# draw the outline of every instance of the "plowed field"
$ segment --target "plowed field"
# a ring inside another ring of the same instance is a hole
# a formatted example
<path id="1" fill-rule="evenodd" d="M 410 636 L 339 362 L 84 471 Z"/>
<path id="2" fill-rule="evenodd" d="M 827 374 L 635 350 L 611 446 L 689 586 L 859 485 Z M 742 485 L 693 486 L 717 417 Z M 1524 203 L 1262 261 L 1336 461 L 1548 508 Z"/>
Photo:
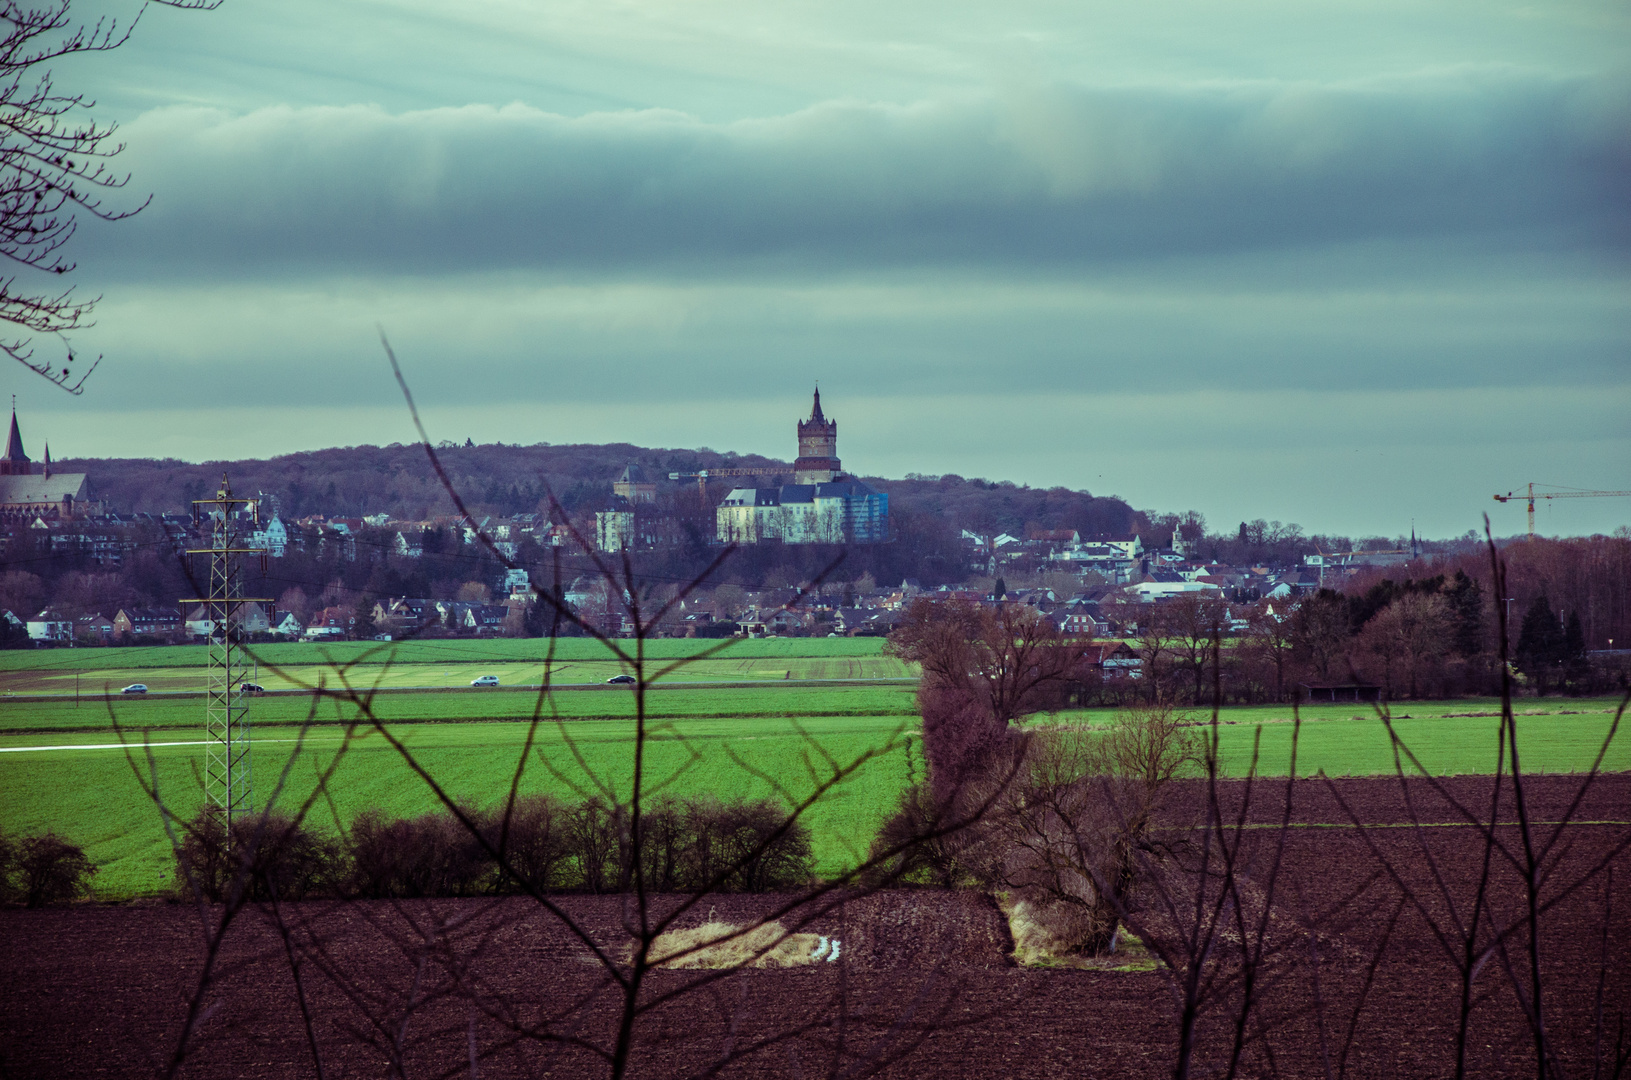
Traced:
<path id="1" fill-rule="evenodd" d="M 732 1054 L 721 1075 L 807 1077 L 835 1075 L 990 1077 L 1171 1076 L 1176 1056 L 1175 999 L 1168 971 L 1021 969 L 1010 964 L 1005 922 L 980 895 L 898 890 L 786 915 L 785 925 L 841 942 L 838 961 L 736 973 L 713 984 L 703 970 L 652 973 L 629 1076 L 693 1076 Z M 308 1028 L 278 925 L 269 910 L 247 909 L 228 932 L 182 1076 L 314 1077 L 313 1046 L 328 1076 L 392 1075 L 395 1060 L 408 1076 L 592 1076 L 608 1071 L 589 1046 L 606 1046 L 620 1008 L 587 944 L 525 898 L 288 905 L 283 912 L 300 956 Z M 1484 865 L 1483 848 L 1450 799 L 1489 810 L 1490 780 L 1458 777 L 1441 792 L 1388 780 L 1302 781 L 1294 789 L 1290 830 L 1248 829 L 1242 905 L 1254 912 L 1269 893 L 1272 856 L 1283 852 L 1265 939 L 1270 952 L 1236 1073 L 1241 1076 L 1445 1077 L 1453 1073 L 1459 984 L 1439 935 L 1469 910 Z M 0 912 L 0 1076 L 152 1076 L 173 1054 L 205 956 L 200 911 L 181 904 Z M 1631 831 L 1631 777 L 1599 779 L 1563 832 L 1544 891 L 1539 970 L 1549 1034 L 1569 1075 L 1592 1075 L 1595 1053 L 1612 1052 L 1619 1016 L 1631 1010 L 1631 857 L 1622 847 Z M 1512 985 L 1529 986 L 1526 930 L 1488 957 L 1474 983 L 1466 1076 L 1534 1076 L 1532 1042 Z M 1228 979 L 1241 939 L 1225 933 L 1217 948 L 1219 981 L 1199 1020 L 1195 1074 L 1221 1075 L 1231 1059 L 1241 985 Z M 620 956 L 629 909 L 621 897 L 566 897 L 561 902 L 597 947 Z M 686 912 L 677 925 L 745 921 L 781 903 L 778 897 L 719 897 Z M 1579 778 L 1541 777 L 1529 784 L 1526 810 L 1537 822 L 1556 822 L 1575 800 Z M 1523 893 L 1509 863 L 1496 856 L 1489 891 L 1495 919 L 1521 917 Z M 1262 827 L 1283 819 L 1283 783 L 1255 790 L 1245 820 Z M 1179 793 L 1166 813 L 1167 835 L 1181 838 L 1206 793 L 1197 784 Z M 1220 801 L 1238 810 L 1245 787 L 1228 784 Z M 1595 1042 L 1599 1010 L 1612 1026 L 1602 1049 Z M 1501 841 L 1518 852 L 1517 829 L 1501 826 Z M 1605 861 L 1612 870 L 1572 886 Z"/>

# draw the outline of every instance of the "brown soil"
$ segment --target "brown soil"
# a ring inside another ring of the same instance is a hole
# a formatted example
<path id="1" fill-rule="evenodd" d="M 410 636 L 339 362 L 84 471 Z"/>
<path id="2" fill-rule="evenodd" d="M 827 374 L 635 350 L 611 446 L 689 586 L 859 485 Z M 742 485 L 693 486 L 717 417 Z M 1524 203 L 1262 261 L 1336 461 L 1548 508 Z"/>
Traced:
<path id="1" fill-rule="evenodd" d="M 1166 971 L 1030 970 L 1011 965 L 1005 926 L 993 903 L 981 895 L 899 890 L 781 914 L 788 928 L 840 940 L 840 962 L 733 973 L 664 970 L 650 975 L 644 999 L 691 988 L 641 1019 L 630 1076 L 686 1076 L 705 1071 L 724 1053 L 741 1054 L 720 1075 L 811 1077 L 838 1073 L 964 1077 L 1171 1076 L 1177 1050 L 1173 984 Z M 228 933 L 181 1076 L 313 1077 L 312 1041 L 329 1076 L 391 1075 L 394 1057 L 412 1077 L 469 1075 L 472 1043 L 481 1077 L 605 1075 L 607 1066 L 576 1043 L 607 1044 L 621 1005 L 587 945 L 529 899 L 291 904 L 284 913 L 307 952 L 300 971 L 311 1021 L 310 1038 L 273 913 L 246 910 Z M 1242 849 L 1244 910 L 1253 915 L 1273 876 L 1276 907 L 1265 934 L 1270 954 L 1238 1076 L 1452 1076 L 1457 1010 L 1457 976 L 1428 920 L 1449 925 L 1451 908 L 1466 912 L 1484 862 L 1474 829 L 1466 827 L 1249 829 Z M 158 904 L 0 912 L 0 1077 L 150 1076 L 167 1068 L 205 957 L 199 909 Z M 1607 857 L 1613 867 L 1548 910 L 1541 937 L 1543 999 L 1550 1034 L 1570 1075 L 1592 1075 L 1598 1000 L 1610 1021 L 1631 1010 L 1631 863 L 1625 826 L 1575 825 L 1546 888 L 1549 897 Z M 1534 1053 L 1505 962 L 1523 978 L 1528 961 L 1521 933 L 1480 971 L 1470 1031 L 1467 1076 L 1534 1076 Z M 1199 1022 L 1196 1067 L 1222 1076 L 1231 1058 L 1239 984 L 1224 982 Z M 559 902 L 598 947 L 620 956 L 631 906 L 621 897 L 564 897 Z M 1396 781 L 1342 780 L 1334 786 L 1363 822 L 1396 823 L 1411 817 Z M 776 913 L 781 897 L 723 896 L 703 901 L 675 924 L 742 923 Z M 1314 780 L 1296 785 L 1293 819 L 1331 824 L 1348 820 L 1331 789 Z M 1595 822 L 1631 818 L 1631 783 L 1610 776 L 1591 795 L 1579 816 Z M 1528 792 L 1534 817 L 1555 821 L 1579 784 L 1572 778 L 1536 778 Z M 1497 857 L 1491 894 L 1500 917 L 1520 916 L 1522 890 Z M 1413 784 L 1410 793 L 1422 821 L 1453 821 L 1448 803 Z M 1451 780 L 1451 795 L 1487 806 L 1488 780 Z M 1177 889 L 1200 848 L 1176 842 L 1169 871 Z M 1249 819 L 1279 820 L 1271 792 L 1259 787 Z M 1203 793 L 1191 789 L 1175 800 L 1168 821 L 1177 825 Z M 1379 955 L 1403 883 L 1414 890 Z M 1238 956 L 1237 934 L 1222 940 L 1217 955 Z M 1238 808 L 1243 790 L 1231 784 L 1222 797 Z M 1500 837 L 1516 851 L 1517 829 L 1504 827 Z M 1164 919 L 1147 893 L 1151 926 Z"/>

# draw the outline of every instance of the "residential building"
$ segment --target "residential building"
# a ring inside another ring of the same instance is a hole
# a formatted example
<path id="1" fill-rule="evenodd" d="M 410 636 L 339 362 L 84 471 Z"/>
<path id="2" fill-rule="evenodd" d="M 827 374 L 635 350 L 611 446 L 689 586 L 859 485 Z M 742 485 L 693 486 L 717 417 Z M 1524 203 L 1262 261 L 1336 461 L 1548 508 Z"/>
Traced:
<path id="1" fill-rule="evenodd" d="M 631 510 L 596 511 L 595 517 L 596 547 L 600 552 L 618 552 L 635 547 L 635 513 Z"/>
<path id="2" fill-rule="evenodd" d="M 285 556 L 288 544 L 288 534 L 286 526 L 275 513 L 262 527 L 250 532 L 248 547 L 264 549 L 270 557 L 281 558 Z"/>
<path id="3" fill-rule="evenodd" d="M 463 628 L 482 636 L 495 636 L 503 632 L 511 609 L 505 605 L 473 604 L 464 611 Z"/>
<path id="4" fill-rule="evenodd" d="M 122 609 L 114 616 L 113 621 L 116 635 L 125 638 L 148 636 L 165 637 L 178 634 L 184 630 L 180 609 L 172 607 L 132 608 Z"/>
<path id="5" fill-rule="evenodd" d="M 266 632 L 272 628 L 272 621 L 265 609 L 259 603 L 245 602 L 235 607 L 230 621 L 237 633 L 245 635 Z M 207 605 L 199 605 L 190 612 L 183 621 L 183 629 L 186 634 L 196 637 L 206 638 L 214 636 L 216 624 Z"/>
<path id="6" fill-rule="evenodd" d="M 333 606 L 322 610 L 315 615 L 305 629 L 303 636 L 309 640 L 328 638 L 344 638 L 350 635 L 355 623 L 355 615 L 345 607 Z"/>
<path id="7" fill-rule="evenodd" d="M 98 644 L 106 644 L 114 638 L 115 631 L 111 620 L 99 614 L 79 616 L 75 621 L 75 640 Z"/>
<path id="8" fill-rule="evenodd" d="M 27 621 L 27 630 L 29 638 L 36 643 L 49 645 L 73 643 L 74 620 L 52 609 L 45 609 L 38 613 Z"/>

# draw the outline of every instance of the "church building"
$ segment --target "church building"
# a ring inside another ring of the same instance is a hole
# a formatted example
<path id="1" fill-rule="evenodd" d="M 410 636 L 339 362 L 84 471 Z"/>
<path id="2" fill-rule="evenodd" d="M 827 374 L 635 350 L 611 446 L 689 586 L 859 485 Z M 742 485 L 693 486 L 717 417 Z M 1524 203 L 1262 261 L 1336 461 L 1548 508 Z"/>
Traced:
<path id="1" fill-rule="evenodd" d="M 794 463 L 794 484 L 773 488 L 735 488 L 716 510 L 717 539 L 723 543 L 754 544 L 762 542 L 848 544 L 880 543 L 889 540 L 888 495 L 842 473 L 836 448 L 837 422 L 824 417 L 817 388 L 810 418 L 797 424 L 798 455 Z"/>
<path id="2" fill-rule="evenodd" d="M 85 473 L 54 473 L 51 467 L 49 449 L 45 450 L 43 467 L 37 471 L 24 449 L 14 404 L 8 438 L 0 465 L 0 521 L 15 522 L 38 518 L 50 519 L 67 519 L 89 511 L 87 478 Z"/>

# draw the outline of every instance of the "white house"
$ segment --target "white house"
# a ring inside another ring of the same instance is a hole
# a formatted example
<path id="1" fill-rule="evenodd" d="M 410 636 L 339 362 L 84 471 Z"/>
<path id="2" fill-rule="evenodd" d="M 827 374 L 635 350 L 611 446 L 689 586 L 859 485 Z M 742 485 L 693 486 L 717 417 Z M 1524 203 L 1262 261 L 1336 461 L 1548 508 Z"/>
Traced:
<path id="1" fill-rule="evenodd" d="M 188 635 L 203 638 L 209 637 L 214 633 L 215 623 L 209 616 L 209 608 L 202 604 L 190 611 L 183 623 L 183 629 Z"/>
<path id="2" fill-rule="evenodd" d="M 46 643 L 71 643 L 73 639 L 73 620 L 52 609 L 45 609 L 27 621 L 28 635 L 32 641 Z"/>
<path id="3" fill-rule="evenodd" d="M 277 558 L 285 557 L 288 541 L 287 528 L 281 520 L 274 514 L 269 521 L 265 522 L 263 528 L 251 532 L 249 539 L 249 546 L 264 549 L 269 556 Z"/>
<path id="4" fill-rule="evenodd" d="M 597 511 L 595 515 L 596 543 L 597 549 L 603 552 L 615 553 L 635 547 L 635 514 L 630 510 L 612 510 L 610 511 Z"/>
<path id="5" fill-rule="evenodd" d="M 506 569 L 502 587 L 504 592 L 513 597 L 530 597 L 534 595 L 528 571 L 522 568 Z"/>

